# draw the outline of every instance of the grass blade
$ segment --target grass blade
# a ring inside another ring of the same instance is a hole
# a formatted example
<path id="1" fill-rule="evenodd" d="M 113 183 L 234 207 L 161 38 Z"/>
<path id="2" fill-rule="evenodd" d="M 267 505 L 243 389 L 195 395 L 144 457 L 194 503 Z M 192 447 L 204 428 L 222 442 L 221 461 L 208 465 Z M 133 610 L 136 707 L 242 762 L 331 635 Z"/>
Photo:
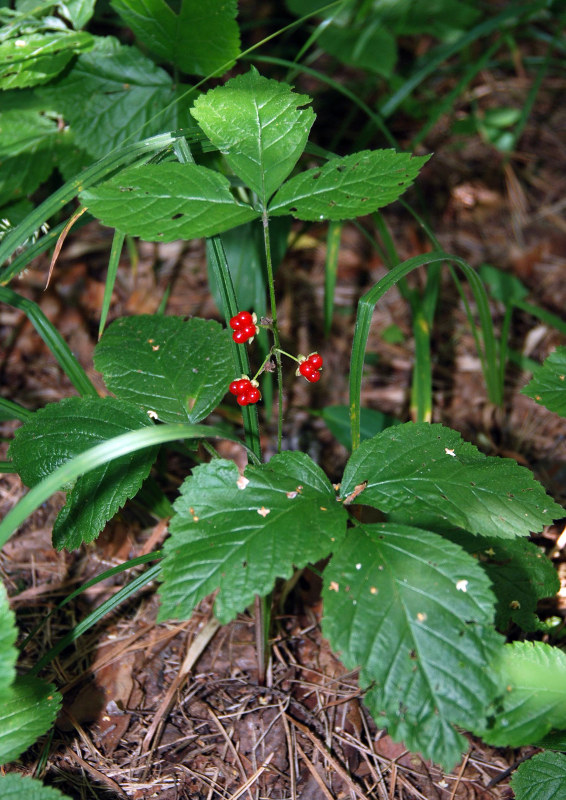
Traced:
<path id="1" fill-rule="evenodd" d="M 325 336 L 329 335 L 332 322 L 334 306 L 334 297 L 337 277 L 339 252 L 340 248 L 341 236 L 343 226 L 342 222 L 330 222 L 327 234 L 327 247 L 325 269 L 324 310 L 324 328 Z"/>
<path id="2" fill-rule="evenodd" d="M 0 287 L 0 301 L 19 309 L 24 312 L 33 325 L 79 393 L 84 396 L 93 396 L 98 397 L 98 393 L 86 373 L 73 354 L 65 341 L 37 304 L 30 300 L 23 297 L 7 287 Z"/>
<path id="3" fill-rule="evenodd" d="M 86 472 L 123 455 L 157 444 L 183 439 L 217 438 L 230 440 L 242 444 L 239 438 L 227 434 L 225 430 L 198 424 L 171 424 L 151 427 L 122 434 L 85 451 L 62 465 L 30 490 L 6 516 L 0 524 L 0 549 L 10 536 L 25 519 L 56 491 Z M 260 463 L 255 453 L 248 448 L 254 463 Z"/>
<path id="4" fill-rule="evenodd" d="M 471 287 L 476 301 L 483 334 L 483 348 L 479 348 L 479 355 L 482 360 L 488 392 L 496 392 L 498 384 L 497 359 L 497 351 L 488 299 L 482 282 L 478 275 L 464 260 L 441 251 L 433 251 L 428 253 L 411 258 L 395 267 L 364 295 L 359 302 L 352 348 L 350 368 L 350 418 L 352 434 L 352 447 L 354 451 L 360 444 L 361 385 L 365 352 L 375 305 L 385 292 L 415 269 L 421 266 L 438 263 L 444 261 L 453 263 L 463 271 Z M 498 403 L 498 395 L 490 396 L 491 401 Z"/>
<path id="5" fill-rule="evenodd" d="M 125 234 L 115 231 L 112 244 L 106 280 L 99 327 L 98 338 L 100 339 L 104 330 L 110 306 L 120 258 L 125 238 Z"/>

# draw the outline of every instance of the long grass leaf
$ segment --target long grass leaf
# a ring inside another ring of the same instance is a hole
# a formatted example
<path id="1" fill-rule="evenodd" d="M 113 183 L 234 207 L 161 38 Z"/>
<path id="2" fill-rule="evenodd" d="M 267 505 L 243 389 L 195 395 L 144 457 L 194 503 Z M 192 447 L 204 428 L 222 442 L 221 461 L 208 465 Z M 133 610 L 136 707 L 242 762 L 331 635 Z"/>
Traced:
<path id="1" fill-rule="evenodd" d="M 196 424 L 171 424 L 151 427 L 129 432 L 110 439 L 74 457 L 58 468 L 30 490 L 6 516 L 0 524 L 0 549 L 23 521 L 37 508 L 54 493 L 83 474 L 114 459 L 129 453 L 154 445 L 181 439 L 220 438 L 243 444 L 238 438 L 229 434 L 223 429 Z M 260 463 L 255 453 L 247 448 L 254 463 Z"/>
<path id="2" fill-rule="evenodd" d="M 118 269 L 120 257 L 125 239 L 125 234 L 115 230 L 112 244 L 106 279 L 99 326 L 98 338 L 100 339 L 104 330 L 109 311 Z"/>
<path id="3" fill-rule="evenodd" d="M 33 325 L 79 393 L 84 396 L 98 396 L 98 392 L 62 337 L 37 304 L 27 298 L 23 297 L 7 287 L 0 287 L 0 301 L 19 309 L 23 311 Z"/>
<path id="4" fill-rule="evenodd" d="M 121 167 L 143 159 L 157 151 L 170 147 L 180 134 L 168 132 L 115 150 L 67 182 L 32 211 L 14 230 L 7 234 L 0 244 L 0 264 L 9 259 L 22 244 L 49 219 L 68 203 L 81 191 L 104 179 Z M 0 275 L 0 283 L 6 283 L 17 271 L 11 264 Z"/>
<path id="5" fill-rule="evenodd" d="M 376 304 L 386 291 L 418 267 L 444 261 L 454 264 L 463 271 L 474 294 L 484 336 L 480 356 L 486 364 L 486 369 L 491 365 L 495 371 L 497 363 L 496 352 L 496 344 L 487 296 L 481 280 L 474 270 L 462 259 L 441 251 L 433 251 L 412 258 L 396 266 L 362 297 L 359 301 L 352 348 L 350 368 L 350 417 L 352 436 L 352 449 L 356 449 L 360 443 L 361 386 L 365 352 L 374 309 Z M 497 372 L 491 377 L 487 387 L 497 385 Z M 490 397 L 491 401 L 496 402 L 494 398 Z"/>
<path id="6" fill-rule="evenodd" d="M 332 322 L 334 306 L 334 298 L 337 278 L 338 262 L 342 230 L 343 226 L 342 222 L 330 222 L 327 234 L 325 272 L 324 303 L 324 326 L 325 336 L 329 335 Z"/>
<path id="7" fill-rule="evenodd" d="M 141 588 L 157 578 L 160 570 L 160 564 L 151 567 L 117 592 L 105 601 L 79 623 L 41 658 L 29 673 L 31 675 L 36 675 L 63 650 L 87 631 L 123 602 L 132 596 Z"/>
<path id="8" fill-rule="evenodd" d="M 16 419 L 24 422 L 32 416 L 33 412 L 10 400 L 8 398 L 0 397 L 0 419 L 4 420 L 11 419 Z"/>
<path id="9" fill-rule="evenodd" d="M 222 297 L 223 310 L 226 322 L 238 313 L 236 294 L 231 278 L 224 248 L 220 236 L 215 236 L 208 239 L 206 247 L 208 260 L 214 275 Z M 247 445 L 254 452 L 258 459 L 261 459 L 261 453 L 259 427 L 257 410 L 256 405 L 242 407 L 242 411 Z M 232 342 L 232 355 L 237 378 L 241 374 L 247 375 L 250 371 L 249 361 L 246 349 Z"/>

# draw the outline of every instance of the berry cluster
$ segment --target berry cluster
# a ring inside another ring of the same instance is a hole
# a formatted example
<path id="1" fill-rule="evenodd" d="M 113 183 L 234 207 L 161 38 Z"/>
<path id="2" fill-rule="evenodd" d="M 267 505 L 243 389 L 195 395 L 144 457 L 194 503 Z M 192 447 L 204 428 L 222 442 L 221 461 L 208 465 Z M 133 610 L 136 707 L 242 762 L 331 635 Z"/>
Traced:
<path id="1" fill-rule="evenodd" d="M 252 314 L 247 311 L 241 311 L 230 319 L 229 323 L 234 332 L 231 336 L 236 343 L 241 344 L 249 341 L 251 342 L 256 334 L 260 331 L 256 324 L 257 320 L 256 313 Z"/>
<path id="2" fill-rule="evenodd" d="M 298 369 L 298 373 L 305 377 L 309 382 L 314 383 L 318 381 L 321 377 L 321 370 L 323 363 L 323 359 L 319 354 L 315 352 L 306 357 L 307 358 L 299 356 L 300 363 Z"/>
<path id="3" fill-rule="evenodd" d="M 268 362 L 274 353 L 278 356 L 285 355 L 298 363 L 296 375 L 302 375 L 308 381 L 312 383 L 318 382 L 321 377 L 321 369 L 323 365 L 323 359 L 316 351 L 308 356 L 300 355 L 296 357 L 284 351 L 278 346 L 273 346 L 267 355 L 255 376 L 251 379 L 246 375 L 233 381 L 229 387 L 229 392 L 235 396 L 238 404 L 244 406 L 257 403 L 261 398 L 261 394 L 258 388 L 257 376 L 264 370 L 268 370 Z M 232 338 L 238 344 L 242 344 L 248 341 L 252 341 L 254 337 L 259 331 L 256 314 L 245 311 L 240 311 L 230 319 L 229 324 L 233 331 Z M 262 320 L 262 327 L 272 327 Z"/>
<path id="4" fill-rule="evenodd" d="M 243 406 L 257 403 L 261 398 L 261 394 L 259 390 L 257 381 L 251 380 L 246 376 L 242 376 L 242 378 L 232 382 L 229 387 L 229 392 L 236 396 L 237 403 L 241 406 Z"/>

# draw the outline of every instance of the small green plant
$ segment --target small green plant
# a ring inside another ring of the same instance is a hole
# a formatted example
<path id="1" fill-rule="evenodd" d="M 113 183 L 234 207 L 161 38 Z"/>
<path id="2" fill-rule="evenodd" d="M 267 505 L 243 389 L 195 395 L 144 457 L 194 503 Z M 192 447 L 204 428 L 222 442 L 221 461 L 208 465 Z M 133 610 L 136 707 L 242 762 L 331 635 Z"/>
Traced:
<path id="1" fill-rule="evenodd" d="M 252 69 L 182 105 L 188 123 L 182 130 L 145 139 L 101 160 L 25 219 L 2 243 L 7 257 L 63 199 L 77 195 L 92 217 L 115 229 L 120 247 L 126 234 L 157 242 L 207 237 L 209 263 L 226 323 L 153 314 L 121 318 L 104 330 L 93 358 L 111 396 L 99 397 L 61 339 L 32 304 L 7 287 L 0 289 L 1 300 L 25 309 L 75 383 L 80 394 L 30 413 L 10 402 L 2 408 L 23 421 L 9 449 L 10 467 L 31 490 L 0 524 L 0 546 L 53 491 L 63 489 L 68 496 L 52 530 L 54 546 L 69 549 L 94 540 L 125 502 L 142 491 L 161 444 L 225 438 L 246 443 L 250 463 L 241 474 L 234 462 L 216 457 L 194 468 L 183 483 L 171 517 L 164 552 L 128 593 L 159 574 L 160 620 L 187 618 L 202 599 L 216 591 L 214 614 L 223 625 L 255 603 L 258 629 L 269 630 L 269 598 L 278 581 L 291 579 L 296 570 L 323 560 L 323 633 L 349 669 L 359 668 L 365 703 L 374 718 L 393 738 L 451 769 L 468 747 L 460 729 L 470 730 L 493 744 L 517 746 L 538 741 L 554 729 L 566 729 L 564 694 L 564 653 L 539 643 L 504 643 L 511 623 L 528 633 L 546 629 L 536 613 L 537 600 L 557 592 L 557 578 L 551 562 L 526 538 L 565 513 L 523 467 L 508 459 L 487 457 L 453 430 L 423 421 L 393 425 L 381 418 L 381 432 L 362 439 L 361 381 L 367 336 L 374 306 L 383 293 L 420 266 L 450 263 L 461 270 L 473 289 L 482 325 L 477 339 L 486 377 L 498 378 L 495 342 L 483 282 L 465 262 L 439 249 L 398 264 L 360 300 L 350 366 L 350 455 L 339 484 L 334 485 L 307 453 L 282 450 L 284 358 L 290 357 L 298 378 L 324 386 L 323 343 L 311 342 L 307 356 L 282 351 L 277 318 L 272 234 L 279 217 L 336 223 L 371 213 L 399 198 L 429 159 L 389 150 L 366 150 L 343 157 L 320 158 L 319 166 L 298 170 L 314 120 L 309 97 Z M 15 677 L 16 627 L 3 591 L 0 609 L 0 762 L 11 762 L 52 725 L 60 700 L 55 688 L 35 676 L 66 644 L 64 640 L 25 677 Z M 245 308 L 235 291 L 221 234 L 245 225 L 261 230 L 266 268 L 267 309 Z M 260 378 L 273 371 L 277 392 L 277 453 L 266 463 L 260 450 Z M 202 422 L 225 400 L 242 409 L 243 436 Z M 537 399 L 563 388 L 562 351 L 531 388 Z M 260 368 L 251 379 L 248 346 L 261 350 Z M 114 2 L 136 29 L 135 3 Z M 0 778 L 15 797 L 21 779 L 8 775 Z M 18 257 L 3 271 L 4 284 L 19 270 Z M 429 307 L 419 305 L 423 329 L 432 319 Z M 105 53 L 115 45 L 89 44 Z M 333 423 L 344 428 L 343 414 L 337 413 Z M 539 693 L 552 680 L 552 693 Z"/>

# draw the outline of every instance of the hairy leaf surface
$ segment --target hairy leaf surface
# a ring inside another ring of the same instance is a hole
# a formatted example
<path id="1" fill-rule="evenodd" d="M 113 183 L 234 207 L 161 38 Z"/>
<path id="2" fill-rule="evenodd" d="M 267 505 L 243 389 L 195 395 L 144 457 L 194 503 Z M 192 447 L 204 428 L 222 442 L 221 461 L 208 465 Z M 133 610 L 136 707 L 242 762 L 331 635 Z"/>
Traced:
<path id="1" fill-rule="evenodd" d="M 18 773 L 8 773 L 10 774 L 0 775 L 0 795 L 3 800 L 72 800 L 68 795 L 64 795 L 57 789 L 53 787 L 45 786 L 39 781 L 30 777 L 26 777 Z"/>
<path id="2" fill-rule="evenodd" d="M 17 758 L 35 742 L 37 738 L 47 732 L 53 724 L 61 704 L 61 697 L 54 686 L 34 677 L 18 677 L 8 690 L 0 695 L 0 764 L 6 764 Z"/>
<path id="3" fill-rule="evenodd" d="M 0 44 L 0 90 L 19 89 L 44 83 L 52 79 L 62 71 L 76 53 L 89 49 L 93 46 L 94 40 L 90 34 L 83 32 L 65 32 L 59 31 L 51 33 L 27 33 L 18 38 L 7 39 Z"/>
<path id="4" fill-rule="evenodd" d="M 497 598 L 495 626 L 504 633 L 511 621 L 525 631 L 547 630 L 536 614 L 538 601 L 555 595 L 561 586 L 554 564 L 535 544 L 522 538 L 508 539 L 477 537 L 456 530 L 450 537 L 454 542 L 459 544 L 479 560 L 492 583 L 492 588 Z"/>
<path id="5" fill-rule="evenodd" d="M 220 150 L 235 173 L 257 194 L 264 205 L 293 169 L 304 149 L 314 118 L 313 109 L 299 109 L 312 101 L 310 97 L 293 92 L 288 84 L 260 76 L 256 69 L 252 68 L 249 72 L 228 81 L 224 86 L 213 89 L 198 98 L 191 112 L 212 143 Z"/>
<path id="6" fill-rule="evenodd" d="M 0 697 L 2 697 L 16 676 L 15 667 L 18 657 L 18 650 L 14 647 L 17 637 L 17 629 L 15 623 L 15 616 L 9 605 L 7 594 L 3 584 L 0 582 Z"/>
<path id="7" fill-rule="evenodd" d="M 116 320 L 107 329 L 95 349 L 94 362 L 97 369 L 103 373 L 106 385 L 119 398 L 138 405 L 147 413 L 151 410 L 163 422 L 199 422 L 214 410 L 226 393 L 228 385 L 234 376 L 228 332 L 215 321 L 196 318 L 186 320 L 173 316 L 139 315 Z"/>
<path id="8" fill-rule="evenodd" d="M 520 764 L 512 778 L 510 784 L 516 800 L 566 800 L 566 757 L 563 753 L 543 752 Z"/>
<path id="9" fill-rule="evenodd" d="M 145 412 L 131 404 L 112 398 L 84 398 L 73 397 L 51 404 L 37 411 L 15 434 L 9 453 L 22 480 L 26 485 L 33 486 L 74 456 L 112 437 L 153 424 Z M 53 530 L 54 547 L 70 549 L 95 539 L 106 523 L 138 490 L 149 473 L 157 448 L 147 448 L 117 458 L 81 476 L 68 491 L 66 504 L 58 515 Z"/>
<path id="10" fill-rule="evenodd" d="M 288 180 L 277 193 L 269 205 L 269 213 L 273 215 L 288 214 L 303 220 L 341 220 L 369 214 L 397 199 L 412 183 L 429 156 L 415 157 L 392 150 L 363 151 L 341 158 L 333 158 L 321 167 L 305 171 Z"/>
<path id="11" fill-rule="evenodd" d="M 458 546 L 431 532 L 392 523 L 360 525 L 351 530 L 336 550 L 325 573 L 323 632 L 348 669 L 361 666 L 360 683 L 369 689 L 364 700 L 379 725 L 383 724 L 394 739 L 403 741 L 409 749 L 417 751 L 447 767 L 453 767 L 467 747 L 467 741 L 454 729 L 454 725 L 470 728 L 486 717 L 486 709 L 500 688 L 492 676 L 491 663 L 504 641 L 492 628 L 494 600 L 487 577 L 475 560 Z"/>
<path id="12" fill-rule="evenodd" d="M 510 459 L 487 457 L 471 444 L 463 441 L 459 433 L 437 424 L 407 423 L 387 430 L 362 443 L 348 461 L 341 484 L 340 495 L 345 499 L 367 481 L 367 486 L 357 494 L 354 502 L 377 507 L 400 521 L 431 529 L 456 526 L 477 534 L 510 538 L 541 530 L 544 525 L 563 515 L 563 509 L 548 497 L 542 486 L 534 480 L 530 471 Z"/>
<path id="13" fill-rule="evenodd" d="M 566 347 L 557 347 L 544 362 L 542 366 L 535 374 L 532 379 L 521 392 L 550 410 L 566 418 Z"/>
<path id="14" fill-rule="evenodd" d="M 137 0 L 112 0 L 111 5 L 137 37 L 156 55 L 164 61 L 173 63 L 185 73 L 205 76 L 220 70 L 224 71 L 233 65 L 232 60 L 239 55 L 239 30 L 236 22 L 237 0 L 209 0 L 205 3 L 200 0 L 183 0 L 177 14 L 165 0 L 146 0 L 142 3 Z"/>
<path id="15" fill-rule="evenodd" d="M 237 202 L 231 194 L 229 181 L 221 174 L 202 166 L 194 164 L 162 163 L 129 168 L 105 183 L 81 193 L 81 200 L 93 215 L 97 216 L 104 224 L 148 241 L 169 241 L 211 236 L 258 217 L 258 212 L 247 205 Z"/>
<path id="16" fill-rule="evenodd" d="M 110 35 L 98 40 L 91 52 L 81 54 L 68 72 L 50 86 L 41 89 L 41 96 L 63 115 L 70 125 L 80 144 L 94 158 L 100 158 L 129 138 L 142 138 L 190 124 L 190 117 L 183 104 L 173 102 L 178 95 L 170 76 L 135 48 L 123 45 Z"/>
<path id="17" fill-rule="evenodd" d="M 517 747 L 538 741 L 552 729 L 566 729 L 566 654 L 560 648 L 538 642 L 516 642 L 505 646 L 498 660 L 497 668 L 501 676 L 502 685 L 506 688 L 502 700 L 502 708 L 497 711 L 493 725 L 487 731 L 481 731 L 481 737 L 492 745 Z"/>
<path id="18" fill-rule="evenodd" d="M 335 492 L 323 472 L 305 453 L 285 452 L 272 457 L 268 464 L 247 467 L 243 478 L 233 462 L 218 459 L 196 468 L 183 484 L 182 495 L 174 504 L 175 514 L 170 523 L 170 536 L 165 545 L 166 556 L 163 565 L 160 619 L 188 617 L 197 603 L 208 594 L 219 588 L 214 613 L 225 624 L 246 608 L 256 594 L 265 595 L 272 589 L 276 578 L 290 578 L 294 566 L 298 568 L 327 556 L 345 534 L 346 512 L 336 500 Z"/>

